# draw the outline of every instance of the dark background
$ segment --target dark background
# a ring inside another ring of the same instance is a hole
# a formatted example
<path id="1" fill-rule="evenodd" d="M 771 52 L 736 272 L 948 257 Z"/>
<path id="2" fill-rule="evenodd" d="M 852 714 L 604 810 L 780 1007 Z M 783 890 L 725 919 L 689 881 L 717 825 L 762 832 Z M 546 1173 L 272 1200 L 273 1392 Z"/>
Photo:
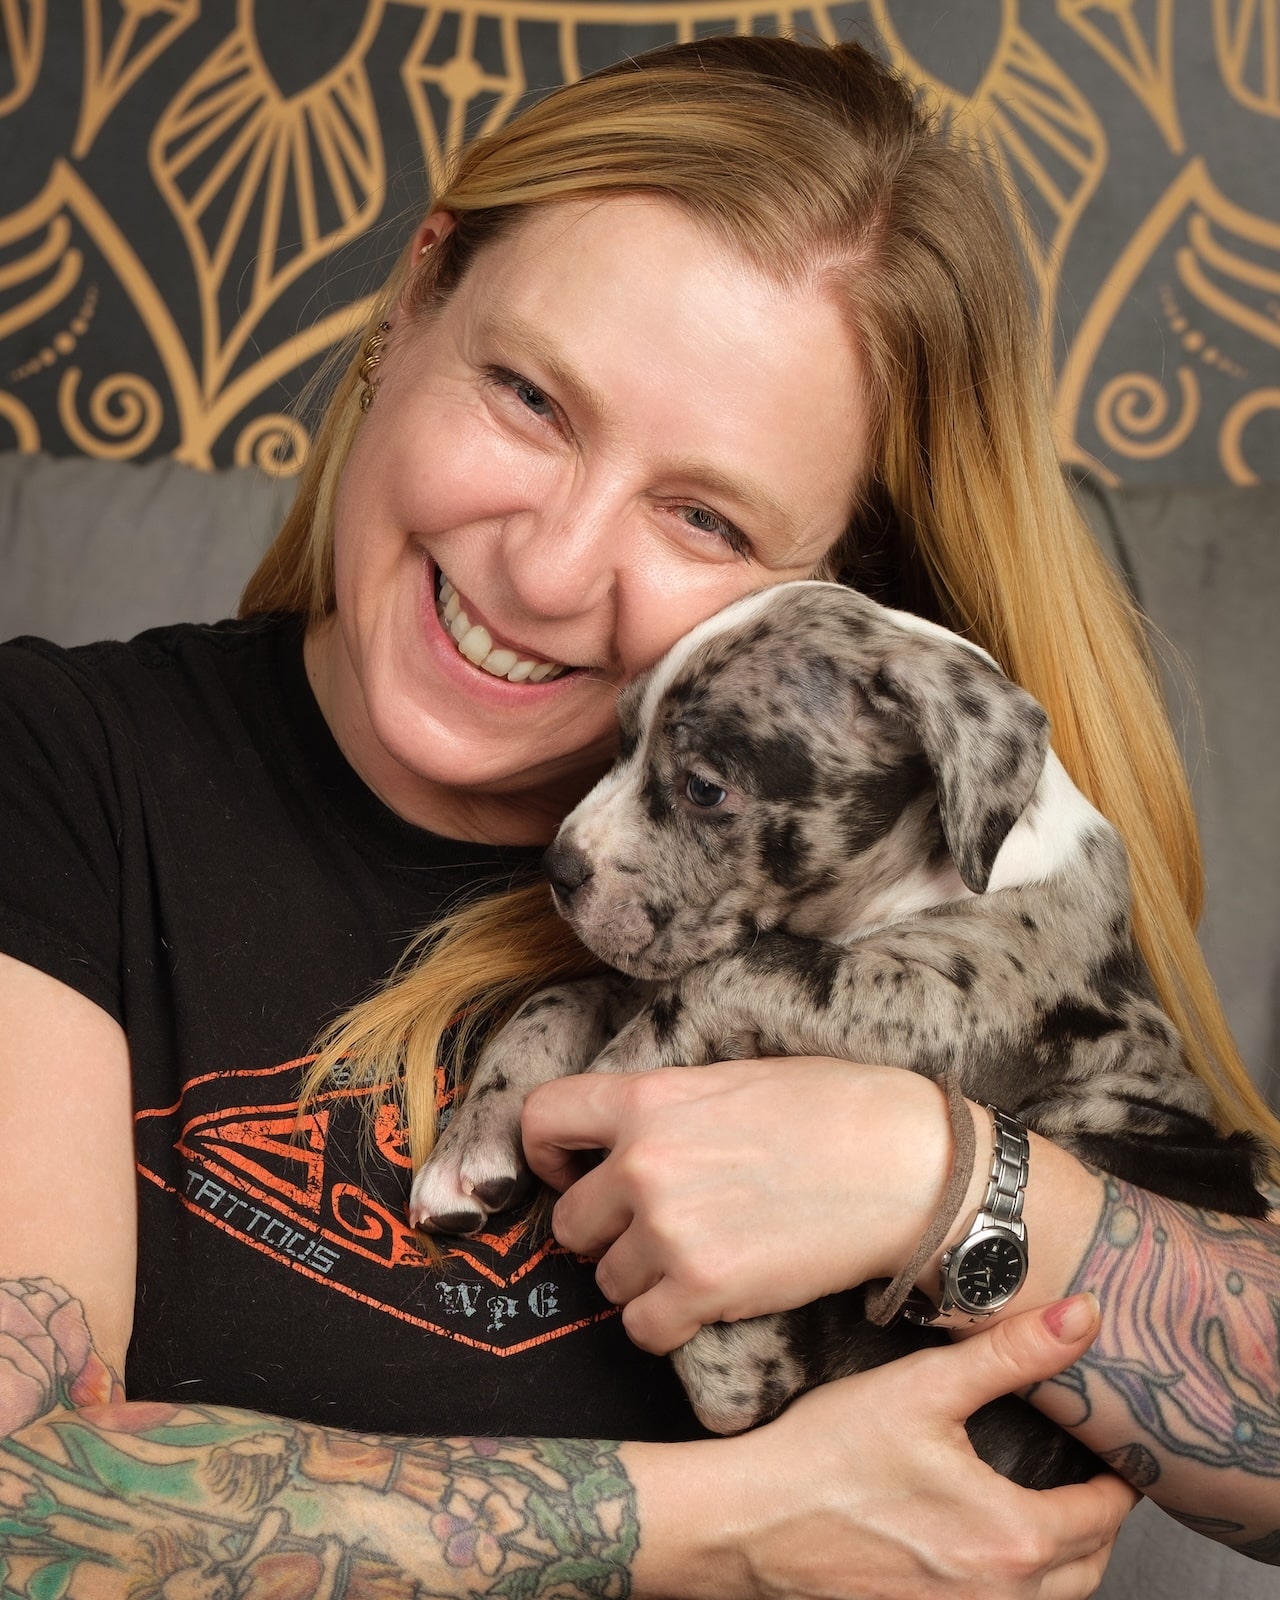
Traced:
<path id="1" fill-rule="evenodd" d="M 307 448 L 306 426 L 288 413 L 321 354 L 344 333 L 428 197 L 427 173 L 465 132 L 502 121 L 527 97 L 619 56 L 677 37 L 745 29 L 857 37 L 897 59 L 932 99 L 948 131 L 1012 178 L 1056 391 L 1063 457 L 1120 482 L 1246 482 L 1280 478 L 1280 0 L 871 0 L 794 10 L 670 3 L 372 0 L 17 0 L 0 11 L 0 447 L 138 460 L 171 454 L 202 467 L 251 460 L 289 473 Z"/>

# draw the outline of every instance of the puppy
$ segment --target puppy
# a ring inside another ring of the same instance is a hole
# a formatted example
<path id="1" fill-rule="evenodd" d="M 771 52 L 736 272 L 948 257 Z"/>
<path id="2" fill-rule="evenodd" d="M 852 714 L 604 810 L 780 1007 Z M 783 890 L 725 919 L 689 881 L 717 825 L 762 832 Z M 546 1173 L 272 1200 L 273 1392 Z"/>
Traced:
<path id="1" fill-rule="evenodd" d="M 1132 938 L 1126 853 L 1117 832 L 1077 791 L 1049 746 L 1046 713 L 980 649 L 946 630 L 833 584 L 799 581 L 752 594 L 698 626 L 620 697 L 621 750 L 613 768 L 565 820 L 545 860 L 558 910 L 613 973 L 537 994 L 485 1047 L 466 1098 L 413 1183 L 411 1219 L 433 1232 L 473 1232 L 521 1191 L 520 1107 L 537 1082 L 582 1071 L 629 1072 L 755 1056 L 818 1054 L 897 1065 L 940 1079 L 951 1073 L 970 1099 L 994 1104 L 1091 1163 L 1169 1197 L 1222 1210 L 1262 1216 L 1256 1144 L 1215 1131 L 1207 1089 L 1189 1069 Z M 765 1420 L 803 1388 L 880 1363 L 944 1336 L 902 1322 L 882 1329 L 866 1321 L 858 1291 L 792 1313 L 706 1328 L 673 1356 L 699 1418 L 714 1432 L 733 1432 Z M 1090 1475 L 1097 1459 L 1024 1403 L 1008 1397 L 970 1421 L 976 1449 L 1007 1477 L 1041 1487 Z"/>

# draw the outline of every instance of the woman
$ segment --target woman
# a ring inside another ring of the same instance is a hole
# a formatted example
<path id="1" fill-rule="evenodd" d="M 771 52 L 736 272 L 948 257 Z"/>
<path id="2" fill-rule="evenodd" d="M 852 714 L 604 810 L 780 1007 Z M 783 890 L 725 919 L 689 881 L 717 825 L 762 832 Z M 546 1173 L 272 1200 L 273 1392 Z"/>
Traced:
<path id="1" fill-rule="evenodd" d="M 824 1389 L 742 1440 L 700 1439 L 665 1364 L 642 1352 L 671 1348 L 700 1320 L 776 1308 L 900 1269 L 929 1221 L 951 1154 L 939 1092 L 910 1073 L 814 1060 L 550 1085 L 531 1105 L 526 1133 L 534 1166 L 561 1184 L 580 1145 L 613 1151 L 558 1204 L 555 1251 L 513 1226 L 427 1270 L 401 1219 L 412 1156 L 376 1085 L 401 1065 L 412 1140 L 429 1140 L 440 1032 L 461 1001 L 519 993 L 576 963 L 534 889 L 478 894 L 528 877 L 560 817 L 609 761 L 615 693 L 690 625 L 736 596 L 795 575 L 838 572 L 970 630 L 1050 707 L 1063 759 L 1130 839 L 1145 947 L 1229 1122 L 1265 1124 L 1213 1009 L 1189 928 L 1193 854 L 1186 798 L 1128 616 L 1068 511 L 1056 476 L 1012 259 L 980 182 L 920 125 L 906 92 L 861 50 L 721 39 L 657 54 L 566 89 L 469 152 L 404 253 L 321 426 L 296 511 L 246 591 L 242 622 L 69 653 L 27 644 L 4 651 L 5 824 L 14 841 L 1 916 L 3 1274 L 5 1580 L 66 1590 L 346 1593 L 368 1585 L 433 1593 L 1071 1596 L 1091 1593 L 1133 1492 L 1114 1476 L 1037 1496 L 994 1479 L 967 1450 L 962 1419 L 988 1396 L 1052 1378 L 1096 1344 L 1132 1366 L 1137 1287 L 1108 1257 L 1105 1317 L 1070 1285 L 1102 1283 L 1087 1257 L 1160 1224 L 1183 1265 L 1208 1256 L 1198 1311 L 1261 1393 L 1248 1319 L 1276 1289 L 1275 1229 L 1196 1217 L 1127 1191 L 1123 1209 L 1072 1159 L 1036 1140 L 1026 1206 L 1037 1264 L 1014 1313 L 957 1345 Z M 1227 1389 L 1197 1369 L 1194 1451 L 1079 1369 L 1042 1399 L 1152 1491 L 1255 1541 L 1280 1523 L 1263 1449 L 1219 1416 Z M 364 1001 L 416 927 L 450 928 L 396 984 Z M 298 1072 L 317 1026 L 356 1001 L 314 1069 L 297 1140 Z"/>

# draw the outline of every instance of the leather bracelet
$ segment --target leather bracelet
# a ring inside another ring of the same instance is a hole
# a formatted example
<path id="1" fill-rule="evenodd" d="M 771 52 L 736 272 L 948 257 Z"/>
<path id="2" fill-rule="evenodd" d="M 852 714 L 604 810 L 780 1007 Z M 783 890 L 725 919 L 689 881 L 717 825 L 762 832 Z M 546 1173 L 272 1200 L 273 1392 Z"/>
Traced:
<path id="1" fill-rule="evenodd" d="M 898 1274 L 880 1290 L 868 1284 L 864 1312 L 871 1323 L 882 1326 L 892 1321 L 902 1309 L 921 1271 L 943 1243 L 953 1226 L 969 1187 L 976 1159 L 976 1142 L 970 1110 L 954 1074 L 946 1074 L 939 1083 L 945 1094 L 953 1138 L 952 1161 L 948 1179 L 936 1212 L 911 1258 Z"/>

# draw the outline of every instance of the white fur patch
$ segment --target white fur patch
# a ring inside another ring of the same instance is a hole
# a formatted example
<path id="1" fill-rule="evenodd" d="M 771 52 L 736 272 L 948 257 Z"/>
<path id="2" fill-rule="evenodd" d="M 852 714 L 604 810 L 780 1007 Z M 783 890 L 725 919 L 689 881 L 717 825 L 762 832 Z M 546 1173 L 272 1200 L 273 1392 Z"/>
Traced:
<path id="1" fill-rule="evenodd" d="M 1053 750 L 1049 750 L 1040 780 L 1024 813 L 1014 825 L 995 859 L 987 892 L 1044 881 L 1064 871 L 1078 858 L 1083 840 L 1088 834 L 1111 827 L 1072 782 Z"/>

